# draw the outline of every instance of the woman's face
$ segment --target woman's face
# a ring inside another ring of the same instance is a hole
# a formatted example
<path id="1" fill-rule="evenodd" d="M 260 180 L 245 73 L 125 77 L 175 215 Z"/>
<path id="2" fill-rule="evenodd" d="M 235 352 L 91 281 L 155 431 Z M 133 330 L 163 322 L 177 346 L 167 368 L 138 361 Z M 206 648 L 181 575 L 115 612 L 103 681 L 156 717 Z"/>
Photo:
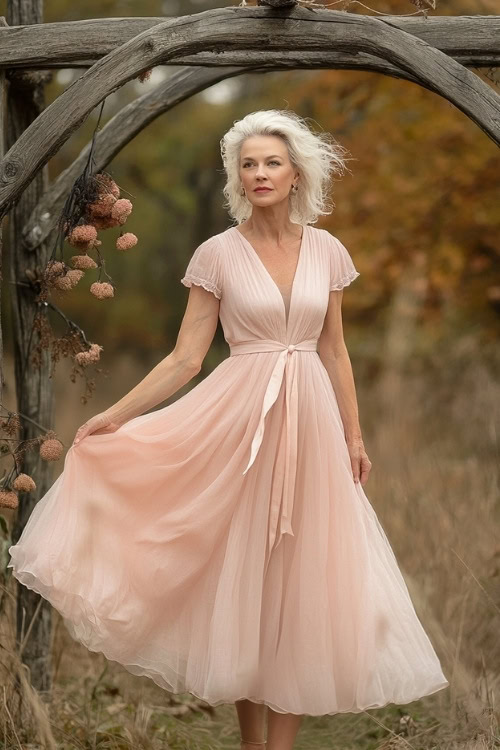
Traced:
<path id="1" fill-rule="evenodd" d="M 272 135 L 258 135 L 247 138 L 242 145 L 240 156 L 239 172 L 240 178 L 248 199 L 252 205 L 261 206 L 274 205 L 282 201 L 288 201 L 292 185 L 298 183 L 299 172 L 293 166 L 290 161 L 287 147 L 282 138 Z M 269 189 L 260 191 L 255 189 L 264 187 Z"/>

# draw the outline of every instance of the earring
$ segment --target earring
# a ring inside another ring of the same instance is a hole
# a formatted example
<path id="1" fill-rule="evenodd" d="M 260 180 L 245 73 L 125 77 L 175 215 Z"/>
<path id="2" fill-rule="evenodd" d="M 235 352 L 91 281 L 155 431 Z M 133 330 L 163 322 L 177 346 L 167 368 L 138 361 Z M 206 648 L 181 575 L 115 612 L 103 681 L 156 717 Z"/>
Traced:
<path id="1" fill-rule="evenodd" d="M 296 184 L 292 184 L 292 189 L 295 194 L 298 190 L 298 185 Z"/>
<path id="2" fill-rule="evenodd" d="M 240 193 L 240 195 L 244 196 L 245 194 L 245 190 L 243 186 L 241 186 Z"/>

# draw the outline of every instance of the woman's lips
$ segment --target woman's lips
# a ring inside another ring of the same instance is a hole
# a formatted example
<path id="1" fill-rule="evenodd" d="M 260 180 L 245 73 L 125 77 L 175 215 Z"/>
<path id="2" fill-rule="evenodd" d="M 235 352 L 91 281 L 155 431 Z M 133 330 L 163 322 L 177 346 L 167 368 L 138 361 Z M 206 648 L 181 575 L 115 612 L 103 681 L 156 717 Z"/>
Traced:
<path id="1" fill-rule="evenodd" d="M 254 190 L 256 191 L 254 192 L 269 192 L 272 190 L 268 188 L 258 188 Z"/>

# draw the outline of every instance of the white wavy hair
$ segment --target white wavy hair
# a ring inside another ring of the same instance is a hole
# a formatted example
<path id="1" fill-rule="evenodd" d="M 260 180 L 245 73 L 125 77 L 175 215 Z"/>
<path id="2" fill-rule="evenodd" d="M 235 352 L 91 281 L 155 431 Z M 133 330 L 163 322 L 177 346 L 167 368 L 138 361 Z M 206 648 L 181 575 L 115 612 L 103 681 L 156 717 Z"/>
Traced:
<path id="1" fill-rule="evenodd" d="M 230 215 L 239 225 L 252 214 L 252 205 L 246 196 L 241 194 L 241 180 L 239 174 L 239 163 L 242 144 L 247 138 L 257 135 L 277 135 L 285 141 L 291 163 L 300 173 L 297 192 L 291 191 L 289 199 L 289 217 L 291 221 L 301 224 L 311 224 L 316 222 L 319 216 L 331 213 L 335 204 L 329 198 L 331 174 L 343 174 L 345 170 L 350 171 L 346 165 L 348 151 L 328 132 L 313 133 L 306 124 L 306 120 L 292 111 L 271 109 L 255 111 L 236 121 L 220 141 L 221 154 L 227 179 L 223 191 L 226 201 L 222 207 L 227 208 Z"/>

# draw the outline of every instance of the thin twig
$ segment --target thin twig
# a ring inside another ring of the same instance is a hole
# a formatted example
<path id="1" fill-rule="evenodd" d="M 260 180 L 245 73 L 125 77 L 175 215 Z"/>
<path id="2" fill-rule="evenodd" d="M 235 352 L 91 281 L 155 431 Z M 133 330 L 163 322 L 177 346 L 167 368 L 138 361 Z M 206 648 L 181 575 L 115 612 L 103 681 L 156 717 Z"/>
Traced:
<path id="1" fill-rule="evenodd" d="M 64 319 L 71 331 L 72 330 L 77 330 L 80 335 L 85 343 L 90 346 L 90 343 L 86 337 L 84 332 L 82 328 L 72 320 L 66 316 L 64 312 L 58 307 L 51 302 L 46 301 L 42 303 L 51 309 L 59 315 L 63 319 Z"/>
<path id="2" fill-rule="evenodd" d="M 23 749 L 16 731 L 12 716 L 7 705 L 6 694 L 5 695 L 6 689 L 4 685 L 4 707 L 7 715 L 10 721 L 12 728 L 12 730 L 19 746 L 20 750 L 24 750 Z"/>
<path id="3" fill-rule="evenodd" d="M 34 420 L 23 413 L 21 412 L 13 412 L 6 407 L 4 406 L 0 402 L 0 408 L 6 409 L 6 410 L 10 416 L 10 414 L 15 414 L 32 423 L 40 429 L 44 431 L 45 433 L 49 431 L 48 429 Z"/>
<path id="4" fill-rule="evenodd" d="M 342 4 L 346 5 L 346 0 L 335 0 L 335 2 L 327 3 L 317 3 L 313 0 L 299 0 L 299 2 L 306 3 L 319 8 L 327 8 L 335 5 Z M 386 16 L 393 16 L 395 13 L 389 13 L 376 10 L 366 5 L 359 0 L 348 0 L 348 4 L 358 4 L 374 13 L 374 15 Z M 397 14 L 403 17 L 424 14 L 428 11 L 425 9 L 418 10 L 411 13 L 403 14 Z M 349 12 L 343 8 L 344 12 Z"/>
<path id="5" fill-rule="evenodd" d="M 326 9 L 338 5 L 346 6 L 342 8 L 342 12 L 350 12 L 345 8 L 352 4 L 357 4 L 370 11 L 377 16 L 392 16 L 395 14 L 376 10 L 366 5 L 359 0 L 334 0 L 334 2 L 326 3 L 319 2 L 316 0 L 296 0 L 298 6 L 302 6 L 308 8 Z M 429 9 L 425 8 L 406 14 L 398 14 L 398 16 L 406 17 L 420 15 L 427 17 Z M 247 0 L 241 0 L 239 7 L 247 8 Z"/>
<path id="6" fill-rule="evenodd" d="M 495 602 L 487 591 L 474 574 L 471 569 L 455 550 L 452 547 L 451 550 L 457 557 L 467 569 L 473 579 L 481 589 L 498 614 L 500 614 L 500 608 Z"/>
<path id="7" fill-rule="evenodd" d="M 403 743 L 413 750 L 415 750 L 414 746 L 403 737 L 402 735 L 398 734 L 386 726 L 373 715 L 364 710 L 363 714 L 364 713 L 372 719 L 382 728 L 398 739 L 403 741 Z"/>
<path id="8" fill-rule="evenodd" d="M 36 618 L 43 602 L 43 598 L 41 596 L 38 602 L 27 630 L 23 638 L 19 648 L 19 656 L 21 656 L 23 651 L 25 647 L 29 636 L 34 624 Z"/>

